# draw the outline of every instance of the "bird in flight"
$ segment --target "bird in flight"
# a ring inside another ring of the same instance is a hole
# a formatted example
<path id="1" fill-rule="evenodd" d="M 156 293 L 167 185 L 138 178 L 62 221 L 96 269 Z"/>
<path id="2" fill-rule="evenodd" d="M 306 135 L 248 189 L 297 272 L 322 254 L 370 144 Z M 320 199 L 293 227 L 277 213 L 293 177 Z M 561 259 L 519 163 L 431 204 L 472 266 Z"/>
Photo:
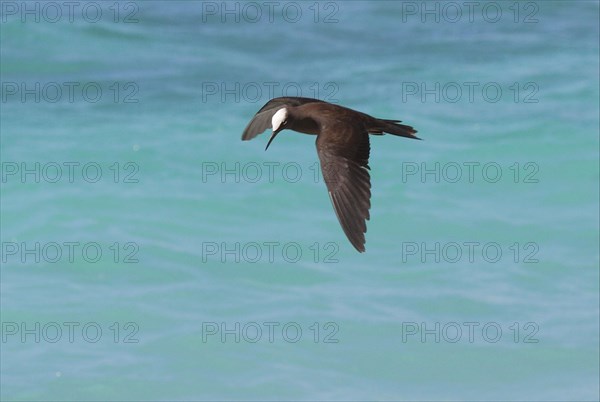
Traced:
<path id="1" fill-rule="evenodd" d="M 272 127 L 272 134 L 265 149 L 266 150 L 280 131 L 288 129 L 307 134 L 317 135 L 316 146 L 323 175 L 334 210 L 341 226 L 352 245 L 360 252 L 365 252 L 366 220 L 369 220 L 371 188 L 368 160 L 370 152 L 369 134 L 380 135 L 387 133 L 407 138 L 420 139 L 414 135 L 417 131 L 411 126 L 400 124 L 400 120 L 379 119 L 358 111 L 316 99 L 299 97 L 279 97 L 269 101 L 259 110 L 244 130 L 241 140 L 248 141 L 267 129 Z"/>

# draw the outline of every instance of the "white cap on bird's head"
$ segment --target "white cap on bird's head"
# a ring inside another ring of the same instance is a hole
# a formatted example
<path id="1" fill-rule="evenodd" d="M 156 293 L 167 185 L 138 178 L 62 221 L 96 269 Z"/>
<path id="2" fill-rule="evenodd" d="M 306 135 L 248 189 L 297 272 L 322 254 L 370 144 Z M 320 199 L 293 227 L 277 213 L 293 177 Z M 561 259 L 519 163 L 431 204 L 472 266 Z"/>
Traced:
<path id="1" fill-rule="evenodd" d="M 288 116 L 288 112 L 286 108 L 280 108 L 272 117 L 272 128 L 274 132 L 279 130 L 282 125 L 282 124 L 286 122 Z"/>
<path id="2" fill-rule="evenodd" d="M 280 108 L 272 117 L 271 122 L 273 131 L 265 149 L 266 150 L 280 130 L 282 130 L 287 122 L 288 116 L 288 112 L 286 108 Z"/>

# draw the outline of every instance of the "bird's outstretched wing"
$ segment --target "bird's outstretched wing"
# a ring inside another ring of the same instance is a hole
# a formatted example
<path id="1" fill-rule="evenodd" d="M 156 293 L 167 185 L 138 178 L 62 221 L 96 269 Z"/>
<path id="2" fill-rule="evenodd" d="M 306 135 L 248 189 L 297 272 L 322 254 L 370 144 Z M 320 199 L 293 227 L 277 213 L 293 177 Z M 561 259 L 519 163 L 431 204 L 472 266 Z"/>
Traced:
<path id="1" fill-rule="evenodd" d="M 271 128 L 271 120 L 273 115 L 280 109 L 287 106 L 298 106 L 306 103 L 323 102 L 317 99 L 297 97 L 281 97 L 272 99 L 268 102 L 260 109 L 249 123 L 245 129 L 242 136 L 243 141 L 249 140 L 264 132 L 266 129 Z"/>
<path id="2" fill-rule="evenodd" d="M 323 175 L 334 210 L 345 233 L 352 245 L 360 252 L 365 252 L 366 221 L 370 218 L 369 211 L 370 207 L 371 187 L 368 160 L 370 152 L 369 134 L 350 124 L 341 122 L 328 127 L 318 135 L 316 144 Z"/>

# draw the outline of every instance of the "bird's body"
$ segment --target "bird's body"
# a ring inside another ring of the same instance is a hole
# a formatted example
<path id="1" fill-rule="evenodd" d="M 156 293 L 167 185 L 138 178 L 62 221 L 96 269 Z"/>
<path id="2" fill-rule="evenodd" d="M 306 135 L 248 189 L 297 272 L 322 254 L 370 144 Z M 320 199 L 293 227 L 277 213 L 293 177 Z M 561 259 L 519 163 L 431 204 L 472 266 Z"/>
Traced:
<path id="1" fill-rule="evenodd" d="M 242 140 L 250 140 L 270 127 L 274 130 L 266 148 L 282 129 L 290 129 L 301 133 L 317 135 L 316 145 L 323 174 L 335 212 L 342 227 L 349 240 L 358 251 L 364 252 L 366 222 L 369 218 L 371 188 L 368 161 L 370 151 L 369 134 L 381 135 L 388 133 L 409 138 L 418 139 L 415 135 L 416 131 L 412 127 L 400 124 L 400 120 L 390 120 L 378 119 L 358 111 L 315 99 L 295 97 L 273 98 L 261 108 L 247 126 L 242 136 Z"/>

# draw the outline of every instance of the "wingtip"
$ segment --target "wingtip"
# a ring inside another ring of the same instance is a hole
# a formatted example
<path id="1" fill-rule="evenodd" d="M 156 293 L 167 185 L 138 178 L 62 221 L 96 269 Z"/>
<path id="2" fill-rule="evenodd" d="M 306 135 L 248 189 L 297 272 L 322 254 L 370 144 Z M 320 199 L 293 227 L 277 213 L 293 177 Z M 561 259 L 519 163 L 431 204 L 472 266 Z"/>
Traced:
<path id="1" fill-rule="evenodd" d="M 349 238 L 350 241 L 352 245 L 359 253 L 363 253 L 366 251 L 365 247 L 365 243 L 367 243 L 363 240 L 362 244 L 361 242 L 351 241 L 353 240 Z"/>
<path id="2" fill-rule="evenodd" d="M 410 136 L 409 138 L 413 139 L 420 140 L 422 141 L 423 139 L 417 136 L 416 133 L 419 131 L 412 129 L 412 133 L 411 131 Z"/>

